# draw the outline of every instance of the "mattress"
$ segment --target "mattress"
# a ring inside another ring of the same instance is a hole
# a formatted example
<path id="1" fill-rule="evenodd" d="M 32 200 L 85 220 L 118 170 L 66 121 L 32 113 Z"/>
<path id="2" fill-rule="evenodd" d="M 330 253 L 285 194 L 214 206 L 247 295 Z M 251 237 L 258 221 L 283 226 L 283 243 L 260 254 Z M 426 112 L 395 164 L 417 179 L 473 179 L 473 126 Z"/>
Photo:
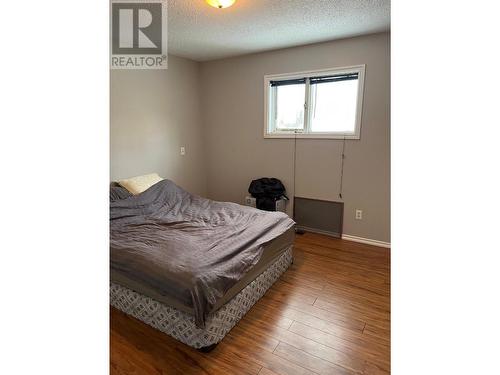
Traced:
<path id="1" fill-rule="evenodd" d="M 294 222 L 284 213 L 263 211 L 229 202 L 218 202 L 191 194 L 171 181 L 162 180 L 142 193 L 110 203 L 110 264 L 112 281 L 171 305 L 173 301 L 161 299 L 167 296 L 175 299 L 175 306 L 183 305 L 186 312 L 193 312 L 198 327 L 203 327 L 206 316 L 215 309 L 227 292 L 231 289 L 251 271 L 262 257 L 264 246 L 294 227 Z M 116 273 L 120 273 L 123 277 L 119 279 Z"/>
<path id="2" fill-rule="evenodd" d="M 204 328 L 198 328 L 195 324 L 195 320 L 193 315 L 130 289 L 122 285 L 112 282 L 110 289 L 110 304 L 120 310 L 188 345 L 197 349 L 211 346 L 220 342 L 223 338 L 250 309 L 286 270 L 292 262 L 292 253 L 293 245 L 288 245 L 271 263 L 268 267 L 219 308 L 208 315 Z"/>
<path id="3" fill-rule="evenodd" d="M 295 233 L 294 228 L 290 228 L 285 232 L 263 246 L 263 253 L 257 264 L 250 270 L 232 287 L 226 292 L 222 298 L 215 305 L 211 312 L 216 311 L 228 302 L 254 280 L 259 275 L 265 271 L 272 264 L 293 244 Z M 111 269 L 111 282 L 136 292 L 144 296 L 150 297 L 158 302 L 190 314 L 194 313 L 193 308 L 190 308 L 180 303 L 174 298 L 167 295 L 162 295 L 156 290 L 144 284 L 131 279 L 122 274 Z"/>

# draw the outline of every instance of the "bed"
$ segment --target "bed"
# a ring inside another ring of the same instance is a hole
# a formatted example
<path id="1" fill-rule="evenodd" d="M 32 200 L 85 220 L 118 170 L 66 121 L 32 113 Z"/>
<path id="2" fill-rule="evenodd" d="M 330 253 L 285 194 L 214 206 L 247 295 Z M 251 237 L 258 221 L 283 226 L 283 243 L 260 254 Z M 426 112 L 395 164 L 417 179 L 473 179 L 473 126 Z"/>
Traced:
<path id="1" fill-rule="evenodd" d="M 294 222 L 285 214 L 278 212 L 267 212 L 227 202 L 216 202 L 193 195 L 168 180 L 162 180 L 140 194 L 114 200 L 110 205 L 110 266 L 110 304 L 116 308 L 192 347 L 202 350 L 211 350 L 230 331 L 291 264 L 294 235 Z"/>

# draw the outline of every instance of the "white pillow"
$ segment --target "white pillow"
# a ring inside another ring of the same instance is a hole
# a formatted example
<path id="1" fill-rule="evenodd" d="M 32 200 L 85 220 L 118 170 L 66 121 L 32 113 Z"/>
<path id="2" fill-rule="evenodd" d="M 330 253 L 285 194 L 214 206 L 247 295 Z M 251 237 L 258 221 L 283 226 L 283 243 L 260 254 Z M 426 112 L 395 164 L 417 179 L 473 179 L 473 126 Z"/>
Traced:
<path id="1" fill-rule="evenodd" d="M 138 176 L 118 181 L 119 184 L 125 188 L 131 193 L 135 195 L 141 193 L 158 182 L 164 180 L 156 173 Z"/>

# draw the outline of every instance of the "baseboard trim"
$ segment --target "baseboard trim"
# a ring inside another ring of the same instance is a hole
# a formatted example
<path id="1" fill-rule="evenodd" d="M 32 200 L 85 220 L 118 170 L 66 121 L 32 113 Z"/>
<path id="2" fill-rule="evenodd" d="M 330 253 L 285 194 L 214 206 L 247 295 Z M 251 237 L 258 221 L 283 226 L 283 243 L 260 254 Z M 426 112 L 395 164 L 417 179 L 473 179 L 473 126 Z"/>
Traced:
<path id="1" fill-rule="evenodd" d="M 391 244 L 387 242 L 380 241 L 351 235 L 343 234 L 342 239 L 350 241 L 362 243 L 386 248 L 390 248 Z"/>

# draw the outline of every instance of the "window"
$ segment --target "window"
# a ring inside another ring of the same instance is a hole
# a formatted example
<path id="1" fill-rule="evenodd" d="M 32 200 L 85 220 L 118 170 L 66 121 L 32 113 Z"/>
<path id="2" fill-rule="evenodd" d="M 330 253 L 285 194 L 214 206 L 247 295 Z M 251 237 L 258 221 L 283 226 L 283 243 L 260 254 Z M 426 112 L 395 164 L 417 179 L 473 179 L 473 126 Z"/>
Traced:
<path id="1" fill-rule="evenodd" d="M 362 65 L 353 67 L 279 75 L 265 76 L 265 128 L 264 137 L 269 138 L 334 138 L 359 139 L 362 107 L 364 76 L 365 67 Z"/>

